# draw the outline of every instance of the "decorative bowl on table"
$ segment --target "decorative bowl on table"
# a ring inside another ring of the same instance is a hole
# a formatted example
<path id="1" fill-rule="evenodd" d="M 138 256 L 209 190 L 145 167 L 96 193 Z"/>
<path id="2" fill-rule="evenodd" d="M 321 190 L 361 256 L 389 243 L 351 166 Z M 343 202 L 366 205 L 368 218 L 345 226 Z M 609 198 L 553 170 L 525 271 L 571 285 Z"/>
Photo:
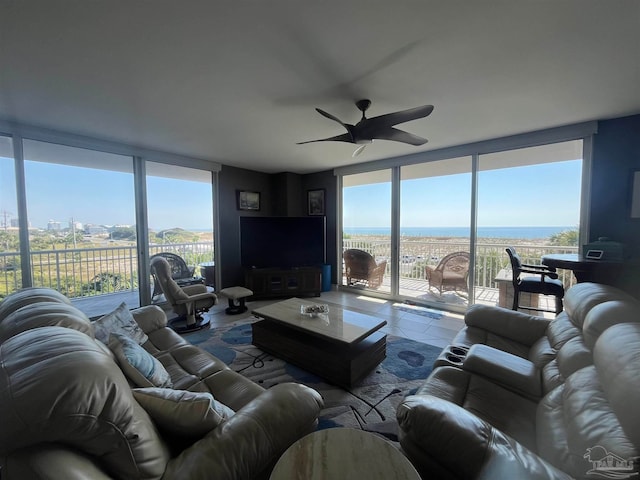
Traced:
<path id="1" fill-rule="evenodd" d="M 329 314 L 329 306 L 325 304 L 313 304 L 309 305 L 301 305 L 300 310 L 300 314 L 311 317 L 317 317 L 320 315 Z"/>

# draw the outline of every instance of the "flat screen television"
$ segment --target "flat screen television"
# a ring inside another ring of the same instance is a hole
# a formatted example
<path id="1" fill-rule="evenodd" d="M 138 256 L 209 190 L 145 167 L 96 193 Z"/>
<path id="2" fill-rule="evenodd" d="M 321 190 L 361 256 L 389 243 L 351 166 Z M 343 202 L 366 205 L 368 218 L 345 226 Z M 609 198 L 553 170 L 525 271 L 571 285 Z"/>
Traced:
<path id="1" fill-rule="evenodd" d="M 240 243 L 241 265 L 246 268 L 289 268 L 313 266 L 320 266 L 326 262 L 326 226 L 325 217 L 321 216 L 295 217 L 258 217 L 242 216 L 240 220 Z"/>

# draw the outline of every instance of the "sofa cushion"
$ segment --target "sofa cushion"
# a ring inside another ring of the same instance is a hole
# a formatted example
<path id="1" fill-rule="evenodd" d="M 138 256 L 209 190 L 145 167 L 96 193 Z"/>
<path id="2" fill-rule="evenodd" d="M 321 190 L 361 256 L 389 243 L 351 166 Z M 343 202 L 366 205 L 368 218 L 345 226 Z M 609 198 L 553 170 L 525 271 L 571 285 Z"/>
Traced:
<path id="1" fill-rule="evenodd" d="M 596 343 L 594 350 L 594 361 L 602 387 L 609 401 L 625 432 L 640 450 L 640 415 L 638 415 L 638 408 L 640 401 L 640 326 L 638 322 L 621 324 L 613 326 L 603 333 Z M 640 451 L 636 451 L 636 455 L 640 453 Z"/>
<path id="2" fill-rule="evenodd" d="M 11 313 L 27 305 L 40 302 L 55 302 L 71 304 L 70 300 L 62 294 L 52 289 L 41 287 L 28 287 L 17 291 L 6 297 L 0 304 L 0 323 Z"/>
<path id="3" fill-rule="evenodd" d="M 134 397 L 161 429 L 173 434 L 189 437 L 201 437 L 218 426 L 233 415 L 234 411 L 218 401 L 208 392 L 193 392 L 163 388 L 138 388 L 133 390 Z"/>
<path id="4" fill-rule="evenodd" d="M 95 338 L 106 344 L 109 344 L 109 337 L 111 333 L 117 333 L 125 335 L 135 340 L 139 344 L 143 344 L 149 339 L 134 319 L 125 302 L 123 302 L 112 312 L 93 322 L 92 322 L 95 334 Z"/>
<path id="5" fill-rule="evenodd" d="M 635 323 L 640 322 L 640 303 L 633 301 L 625 301 L 615 300 L 601 303 L 593 308 L 586 316 L 583 326 L 583 331 L 584 341 L 588 348 L 593 349 L 597 340 L 603 332 L 613 325 L 623 323 Z"/>
<path id="6" fill-rule="evenodd" d="M 28 304 L 14 311 L 5 317 L 0 324 L 0 343 L 24 331 L 45 326 L 58 326 L 75 329 L 93 338 L 94 334 L 90 321 L 86 315 L 71 305 L 58 301 L 41 301 Z"/>
<path id="7" fill-rule="evenodd" d="M 115 362 L 88 336 L 75 330 L 59 327 L 42 327 L 18 334 L 0 345 L 0 408 L 2 414 L 2 427 L 0 431 L 0 456 L 27 446 L 56 443 L 69 445 L 83 452 L 99 458 L 102 466 L 112 477 L 120 479 L 148 479 L 161 477 L 169 460 L 168 450 L 148 415 L 133 398 L 129 385 Z"/>
<path id="8" fill-rule="evenodd" d="M 431 395 L 450 402 L 462 407 L 513 438 L 527 447 L 535 451 L 536 441 L 535 429 L 536 413 L 536 403 L 516 393 L 496 384 L 491 380 L 483 376 L 464 371 L 456 367 L 443 366 L 436 368 L 428 378 L 426 383 L 416 391 L 415 395 Z"/>
<path id="9" fill-rule="evenodd" d="M 636 322 L 615 325 L 607 329 L 596 342 L 591 364 L 568 375 L 566 380 L 544 397 L 538 408 L 538 451 L 541 456 L 576 477 L 583 478 L 592 466 L 590 455 L 594 448 L 625 460 L 637 456 L 640 452 L 640 418 L 637 413 L 637 406 L 640 402 L 640 367 L 637 360 L 640 356 L 640 324 Z M 586 359 L 586 352 L 572 355 L 571 363 Z M 558 359 L 561 366 L 563 360 L 560 353 L 568 347 L 574 348 L 568 342 L 559 353 Z"/>
<path id="10" fill-rule="evenodd" d="M 589 449 L 599 446 L 625 460 L 638 454 L 615 413 L 599 381 L 599 376 L 594 365 L 584 368 L 569 376 L 564 383 L 545 396 L 538 406 L 537 421 L 538 454 L 557 467 L 577 478 L 587 478 L 586 473 L 592 466 L 586 457 Z"/>
<path id="11" fill-rule="evenodd" d="M 173 385 L 169 374 L 160 361 L 153 356 L 132 339 L 125 335 L 117 333 L 111 333 L 109 339 L 109 347 L 114 354 L 118 363 L 127 377 L 136 385 L 140 387 L 172 387 Z"/>
<path id="12" fill-rule="evenodd" d="M 587 315 L 592 308 L 601 303 L 614 300 L 620 300 L 633 303 L 638 302 L 635 298 L 623 291 L 613 286 L 587 282 L 576 284 L 568 290 L 564 298 L 564 310 L 568 315 L 574 325 L 581 329 Z"/>

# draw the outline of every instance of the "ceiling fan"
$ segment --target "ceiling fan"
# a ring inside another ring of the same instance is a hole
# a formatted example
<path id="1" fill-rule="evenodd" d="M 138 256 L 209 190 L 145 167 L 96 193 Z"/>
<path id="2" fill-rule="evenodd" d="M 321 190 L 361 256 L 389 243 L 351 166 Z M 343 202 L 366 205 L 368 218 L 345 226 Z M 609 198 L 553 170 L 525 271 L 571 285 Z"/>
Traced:
<path id="1" fill-rule="evenodd" d="M 366 145 L 377 139 L 395 141 L 417 146 L 422 145 L 429 140 L 393 127 L 395 125 L 426 117 L 434 110 L 433 105 L 426 105 L 370 118 L 365 118 L 365 113 L 372 103 L 369 99 L 361 99 L 354 104 L 362 113 L 362 119 L 355 125 L 345 123 L 333 115 L 318 108 L 315 110 L 325 117 L 339 123 L 346 129 L 348 133 L 322 139 L 300 142 L 298 144 L 326 141 L 338 141 L 362 145 L 353 153 L 354 157 L 360 154 Z"/>

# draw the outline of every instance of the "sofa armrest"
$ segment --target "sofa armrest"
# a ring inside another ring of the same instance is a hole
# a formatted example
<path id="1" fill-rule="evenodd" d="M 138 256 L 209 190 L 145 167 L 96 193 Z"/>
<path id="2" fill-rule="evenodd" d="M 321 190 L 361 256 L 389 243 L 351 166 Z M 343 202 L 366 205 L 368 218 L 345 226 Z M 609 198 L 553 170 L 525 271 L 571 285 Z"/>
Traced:
<path id="1" fill-rule="evenodd" d="M 531 315 L 520 312 L 499 307 L 476 304 L 468 308 L 464 319 L 467 326 L 479 328 L 523 344 L 529 346 L 533 345 L 537 340 L 544 336 L 550 320 L 545 318 Z"/>
<path id="2" fill-rule="evenodd" d="M 109 480 L 113 478 L 100 468 L 97 462 L 86 454 L 60 444 L 40 444 L 36 445 L 15 451 L 3 459 L 2 470 L 2 478 L 6 480 L 17 479 L 44 480 L 56 480 L 60 479 L 71 480 Z"/>
<path id="3" fill-rule="evenodd" d="M 404 451 L 413 453 L 410 459 L 420 472 L 423 478 L 429 478 L 429 472 L 422 466 L 436 463 L 455 478 L 494 479 L 511 478 L 544 479 L 570 479 L 570 477 L 486 422 L 460 407 L 443 399 L 428 395 L 407 397 L 398 407 L 397 416 L 400 427 L 400 440 L 401 446 L 409 442 L 411 446 Z M 416 454 L 425 458 L 416 458 Z"/>
<path id="4" fill-rule="evenodd" d="M 212 292 L 214 291 L 209 292 L 206 286 L 202 284 L 192 284 L 194 285 L 189 285 L 183 286 L 181 287 L 184 293 L 185 293 L 190 296 L 194 296 L 198 294 L 214 293 Z"/>
<path id="5" fill-rule="evenodd" d="M 163 328 L 167 326 L 167 318 L 163 310 L 158 305 L 150 305 L 131 310 L 132 316 L 144 332 L 147 333 Z"/>
<path id="6" fill-rule="evenodd" d="M 538 401 L 542 395 L 542 389 L 541 372 L 531 361 L 486 345 L 476 344 L 470 348 L 464 360 L 462 368 L 466 371 L 485 377 L 506 388 L 519 394 Z"/>
<path id="7" fill-rule="evenodd" d="M 204 293 L 200 293 L 189 295 L 189 297 L 185 299 L 177 299 L 175 303 L 178 304 L 186 304 L 202 300 L 213 298 L 215 303 L 217 299 L 217 297 L 211 293 L 205 292 Z"/>
<path id="8" fill-rule="evenodd" d="M 194 444 L 168 463 L 163 479 L 180 479 L 187 478 L 195 480 L 216 478 L 220 480 L 242 478 L 254 478 L 271 468 L 288 447 L 305 435 L 316 429 L 318 416 L 323 405 L 322 397 L 314 390 L 301 384 L 285 383 L 272 387 L 240 409 L 227 421 Z"/>

